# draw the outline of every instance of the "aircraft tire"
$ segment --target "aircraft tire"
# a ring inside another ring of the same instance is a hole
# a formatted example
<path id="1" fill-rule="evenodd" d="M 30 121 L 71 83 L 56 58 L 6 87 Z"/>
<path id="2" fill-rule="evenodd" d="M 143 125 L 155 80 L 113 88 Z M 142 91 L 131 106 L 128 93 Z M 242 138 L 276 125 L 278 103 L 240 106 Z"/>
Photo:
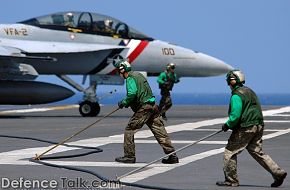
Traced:
<path id="1" fill-rule="evenodd" d="M 80 114 L 84 117 L 94 117 L 98 115 L 100 111 L 100 106 L 98 102 L 96 102 L 84 101 L 79 104 L 79 110 Z"/>

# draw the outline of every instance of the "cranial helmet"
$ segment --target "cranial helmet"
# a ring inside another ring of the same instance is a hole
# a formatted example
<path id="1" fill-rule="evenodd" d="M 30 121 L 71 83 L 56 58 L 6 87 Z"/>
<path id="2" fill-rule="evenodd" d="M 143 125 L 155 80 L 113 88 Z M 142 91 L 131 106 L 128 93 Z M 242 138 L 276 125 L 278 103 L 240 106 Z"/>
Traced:
<path id="1" fill-rule="evenodd" d="M 127 72 L 131 71 L 131 64 L 125 59 L 121 59 L 121 60 L 114 63 L 114 66 L 120 71 L 124 69 L 125 72 Z"/>
<path id="2" fill-rule="evenodd" d="M 229 71 L 226 76 L 226 80 L 229 86 L 231 80 L 236 80 L 236 83 L 242 85 L 245 83 L 245 76 L 241 70 L 231 70 L 233 71 Z"/>
<path id="3" fill-rule="evenodd" d="M 175 69 L 175 64 L 173 63 L 168 63 L 166 67 L 168 71 L 170 68 L 172 69 Z"/>
<path id="4" fill-rule="evenodd" d="M 66 15 L 66 16 L 71 17 L 73 17 L 73 13 L 72 12 L 68 12 Z"/>
<path id="5" fill-rule="evenodd" d="M 113 21 L 109 19 L 106 19 L 104 22 L 105 26 L 110 27 L 112 27 Z"/>

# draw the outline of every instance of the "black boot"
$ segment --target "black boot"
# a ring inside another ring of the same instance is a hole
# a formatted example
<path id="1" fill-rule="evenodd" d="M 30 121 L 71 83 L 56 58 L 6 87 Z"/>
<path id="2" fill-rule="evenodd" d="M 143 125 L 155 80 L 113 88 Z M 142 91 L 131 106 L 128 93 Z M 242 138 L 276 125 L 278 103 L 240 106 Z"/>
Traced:
<path id="1" fill-rule="evenodd" d="M 179 160 L 176 154 L 174 154 L 170 155 L 167 159 L 162 159 L 162 163 L 165 164 L 174 164 L 179 163 Z"/>
<path id="2" fill-rule="evenodd" d="M 233 183 L 226 181 L 217 181 L 216 184 L 218 186 L 223 186 L 236 187 L 240 185 L 237 183 Z"/>
<path id="3" fill-rule="evenodd" d="M 280 187 L 278 186 L 282 185 L 283 182 L 287 175 L 287 172 L 285 172 L 282 176 L 276 179 L 275 180 L 271 185 L 271 187 Z"/>
<path id="4" fill-rule="evenodd" d="M 136 158 L 134 157 L 127 157 L 123 156 L 125 157 L 118 157 L 114 160 L 117 162 L 126 163 L 135 163 L 136 162 Z"/>

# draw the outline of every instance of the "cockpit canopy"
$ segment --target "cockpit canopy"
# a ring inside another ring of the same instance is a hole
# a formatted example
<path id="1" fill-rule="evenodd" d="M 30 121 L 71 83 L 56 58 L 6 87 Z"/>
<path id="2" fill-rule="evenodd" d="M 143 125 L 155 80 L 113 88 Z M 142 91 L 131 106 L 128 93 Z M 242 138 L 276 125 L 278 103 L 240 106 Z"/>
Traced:
<path id="1" fill-rule="evenodd" d="M 20 22 L 21 23 L 40 27 L 49 29 L 58 30 L 77 32 L 83 33 L 94 34 L 119 38 L 123 38 L 130 39 L 130 38 L 146 40 L 154 40 L 149 37 L 127 25 L 127 24 L 116 19 L 108 16 L 94 13 L 84 12 L 60 12 L 58 13 L 52 14 L 44 16 L 34 18 Z"/>

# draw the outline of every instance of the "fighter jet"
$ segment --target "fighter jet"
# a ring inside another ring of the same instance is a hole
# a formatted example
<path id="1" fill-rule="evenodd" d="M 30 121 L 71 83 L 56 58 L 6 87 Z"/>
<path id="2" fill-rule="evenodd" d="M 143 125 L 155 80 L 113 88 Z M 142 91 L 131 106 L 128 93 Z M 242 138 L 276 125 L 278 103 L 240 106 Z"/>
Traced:
<path id="1" fill-rule="evenodd" d="M 112 63 L 120 59 L 128 59 L 134 70 L 144 72 L 149 76 L 156 76 L 163 71 L 167 64 L 171 62 L 175 63 L 177 74 L 181 77 L 203 77 L 221 75 L 232 69 L 231 66 L 218 59 L 208 55 L 150 37 L 134 29 L 124 22 L 108 16 L 100 14 L 87 12 L 72 12 L 60 12 L 33 18 L 14 24 L 0 24 L 0 104 L 22 105 L 27 104 L 39 104 L 57 101 L 70 97 L 75 93 L 71 90 L 55 84 L 39 82 L 34 80 L 40 75 L 55 75 L 67 83 L 80 92 L 84 93 L 83 99 L 80 103 L 79 109 L 81 116 L 96 116 L 100 111 L 96 90 L 97 85 L 121 85 L 125 82 L 118 76 Z M 89 87 L 85 88 L 71 79 L 68 75 L 84 75 L 84 80 L 88 77 L 90 81 Z"/>

